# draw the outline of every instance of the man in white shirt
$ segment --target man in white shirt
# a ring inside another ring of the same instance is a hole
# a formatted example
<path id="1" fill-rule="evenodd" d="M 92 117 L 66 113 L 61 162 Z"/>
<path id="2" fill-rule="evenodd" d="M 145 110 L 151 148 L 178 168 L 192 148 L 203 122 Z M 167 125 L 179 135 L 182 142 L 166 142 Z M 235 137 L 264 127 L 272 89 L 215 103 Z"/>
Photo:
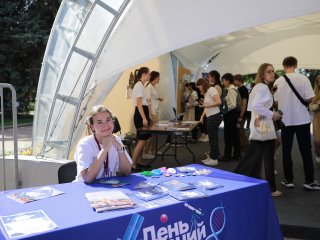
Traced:
<path id="1" fill-rule="evenodd" d="M 282 111 L 283 115 L 282 119 L 285 125 L 285 127 L 281 130 L 284 176 L 286 178 L 281 181 L 282 185 L 292 189 L 294 186 L 293 179 L 294 181 L 293 170 L 293 164 L 291 154 L 293 139 L 295 133 L 297 139 L 304 166 L 305 180 L 304 188 L 310 190 L 319 190 L 320 186 L 318 182 L 314 180 L 314 168 L 311 149 L 311 142 L 310 125 L 311 121 L 310 116 L 306 107 L 299 99 L 293 91 L 284 77 L 282 76 L 276 80 L 273 88 L 275 92 L 274 98 L 278 105 L 278 109 Z M 284 59 L 283 63 L 285 74 L 290 80 L 296 90 L 305 102 L 310 102 L 314 96 L 314 93 L 309 79 L 304 75 L 296 73 L 295 70 L 297 67 L 297 58 L 290 56 Z"/>

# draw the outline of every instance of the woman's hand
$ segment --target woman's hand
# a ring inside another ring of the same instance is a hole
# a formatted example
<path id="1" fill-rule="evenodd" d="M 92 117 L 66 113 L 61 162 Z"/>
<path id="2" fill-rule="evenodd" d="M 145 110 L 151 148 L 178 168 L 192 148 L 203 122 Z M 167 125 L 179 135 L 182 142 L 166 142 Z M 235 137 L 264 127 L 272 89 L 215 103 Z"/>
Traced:
<path id="1" fill-rule="evenodd" d="M 276 111 L 277 112 L 273 112 L 272 119 L 275 121 L 281 119 L 281 117 L 282 117 L 280 113 Z"/>
<path id="2" fill-rule="evenodd" d="M 143 118 L 143 126 L 147 126 L 148 124 L 148 122 L 146 118 Z"/>
<path id="3" fill-rule="evenodd" d="M 103 146 L 103 149 L 107 151 L 107 153 L 113 144 L 115 140 L 116 142 L 115 137 L 115 136 L 111 134 L 107 136 L 102 138 L 102 142 L 101 142 Z"/>

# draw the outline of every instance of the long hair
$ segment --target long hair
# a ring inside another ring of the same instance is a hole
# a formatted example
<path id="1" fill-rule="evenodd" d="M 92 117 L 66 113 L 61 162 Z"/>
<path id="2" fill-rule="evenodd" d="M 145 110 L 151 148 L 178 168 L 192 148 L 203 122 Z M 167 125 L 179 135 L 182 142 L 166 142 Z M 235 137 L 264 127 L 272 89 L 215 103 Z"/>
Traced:
<path id="1" fill-rule="evenodd" d="M 256 75 L 255 82 L 253 83 L 257 84 L 260 83 L 264 83 L 264 75 L 266 70 L 270 65 L 273 69 L 273 65 L 269 63 L 264 63 L 260 65 L 258 69 L 258 71 Z"/>
<path id="2" fill-rule="evenodd" d="M 198 86 L 202 86 L 202 89 L 203 93 L 206 93 L 209 88 L 210 88 L 210 84 L 209 84 L 208 80 L 204 79 L 205 78 L 201 78 L 197 80 L 196 85 Z"/>
<path id="3" fill-rule="evenodd" d="M 105 113 L 109 113 L 111 118 L 113 118 L 111 111 L 106 108 L 105 106 L 101 105 L 94 105 L 91 110 L 87 116 L 86 122 L 87 128 L 87 135 L 94 133 L 91 127 L 93 124 L 93 116 L 97 114 L 98 113 L 104 112 Z"/>
<path id="4" fill-rule="evenodd" d="M 319 75 L 316 77 L 314 90 L 315 96 L 316 97 L 314 97 L 312 102 L 315 103 L 319 100 L 320 100 L 320 88 L 318 82 L 319 80 L 320 82 L 320 75 Z"/>
<path id="5" fill-rule="evenodd" d="M 222 88 L 222 86 L 220 78 L 220 73 L 218 71 L 214 70 L 213 70 L 209 72 L 209 75 L 215 79 L 215 83 L 212 85 L 214 86 L 218 85 L 219 86 Z"/>
<path id="6" fill-rule="evenodd" d="M 134 84 L 136 84 L 140 79 L 141 81 L 142 74 L 147 74 L 149 72 L 149 68 L 147 67 L 142 67 L 140 68 L 135 70 L 134 75 Z"/>
<path id="7" fill-rule="evenodd" d="M 152 71 L 150 74 L 150 79 L 148 83 L 147 82 L 147 86 L 152 82 L 155 80 L 159 77 L 160 77 L 160 73 L 156 71 Z"/>

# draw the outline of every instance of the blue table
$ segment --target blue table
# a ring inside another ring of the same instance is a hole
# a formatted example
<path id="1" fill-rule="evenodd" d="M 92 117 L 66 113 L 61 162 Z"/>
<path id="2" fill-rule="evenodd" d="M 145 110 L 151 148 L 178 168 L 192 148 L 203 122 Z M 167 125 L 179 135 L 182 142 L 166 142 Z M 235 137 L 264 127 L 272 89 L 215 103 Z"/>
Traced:
<path id="1" fill-rule="evenodd" d="M 193 167 L 213 170 L 209 175 L 215 182 L 223 185 L 225 187 L 206 191 L 211 196 L 206 198 L 193 199 L 186 201 L 178 201 L 169 196 L 149 202 L 145 202 L 134 197 L 129 196 L 138 204 L 137 208 L 124 210 L 99 213 L 94 212 L 85 197 L 85 193 L 104 190 L 110 186 L 98 184 L 87 185 L 83 183 L 70 183 L 51 186 L 65 192 L 65 194 L 25 204 L 21 204 L 6 197 L 7 195 L 21 190 L 13 190 L 0 193 L 0 215 L 5 216 L 23 212 L 42 210 L 58 225 L 57 229 L 37 234 L 30 235 L 25 239 L 60 239 L 109 239 L 188 239 L 249 239 L 258 240 L 268 239 L 272 240 L 283 239 L 277 216 L 267 182 L 195 164 L 191 164 Z M 158 182 L 175 179 L 185 182 L 189 182 L 201 179 L 202 176 L 171 177 L 149 178 L 136 174 L 123 178 L 131 183 L 128 187 L 117 188 L 128 194 L 138 182 L 145 180 Z M 8 239 L 3 227 L 0 223 L 0 239 Z"/>

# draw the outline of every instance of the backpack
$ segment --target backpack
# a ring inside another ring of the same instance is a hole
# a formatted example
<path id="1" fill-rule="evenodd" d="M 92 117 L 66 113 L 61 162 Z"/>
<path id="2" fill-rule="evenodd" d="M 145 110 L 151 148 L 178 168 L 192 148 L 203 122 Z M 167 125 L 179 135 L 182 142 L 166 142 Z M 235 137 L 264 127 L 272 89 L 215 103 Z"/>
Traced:
<path id="1" fill-rule="evenodd" d="M 221 100 L 220 111 L 222 114 L 226 114 L 228 111 L 228 107 L 227 102 L 225 98 L 227 95 L 228 91 L 227 89 L 223 89 L 221 96 Z M 231 88 L 234 89 L 236 91 L 237 95 L 236 102 L 236 106 L 235 108 L 236 112 L 240 112 L 241 110 L 241 99 L 240 92 L 235 88 Z"/>

